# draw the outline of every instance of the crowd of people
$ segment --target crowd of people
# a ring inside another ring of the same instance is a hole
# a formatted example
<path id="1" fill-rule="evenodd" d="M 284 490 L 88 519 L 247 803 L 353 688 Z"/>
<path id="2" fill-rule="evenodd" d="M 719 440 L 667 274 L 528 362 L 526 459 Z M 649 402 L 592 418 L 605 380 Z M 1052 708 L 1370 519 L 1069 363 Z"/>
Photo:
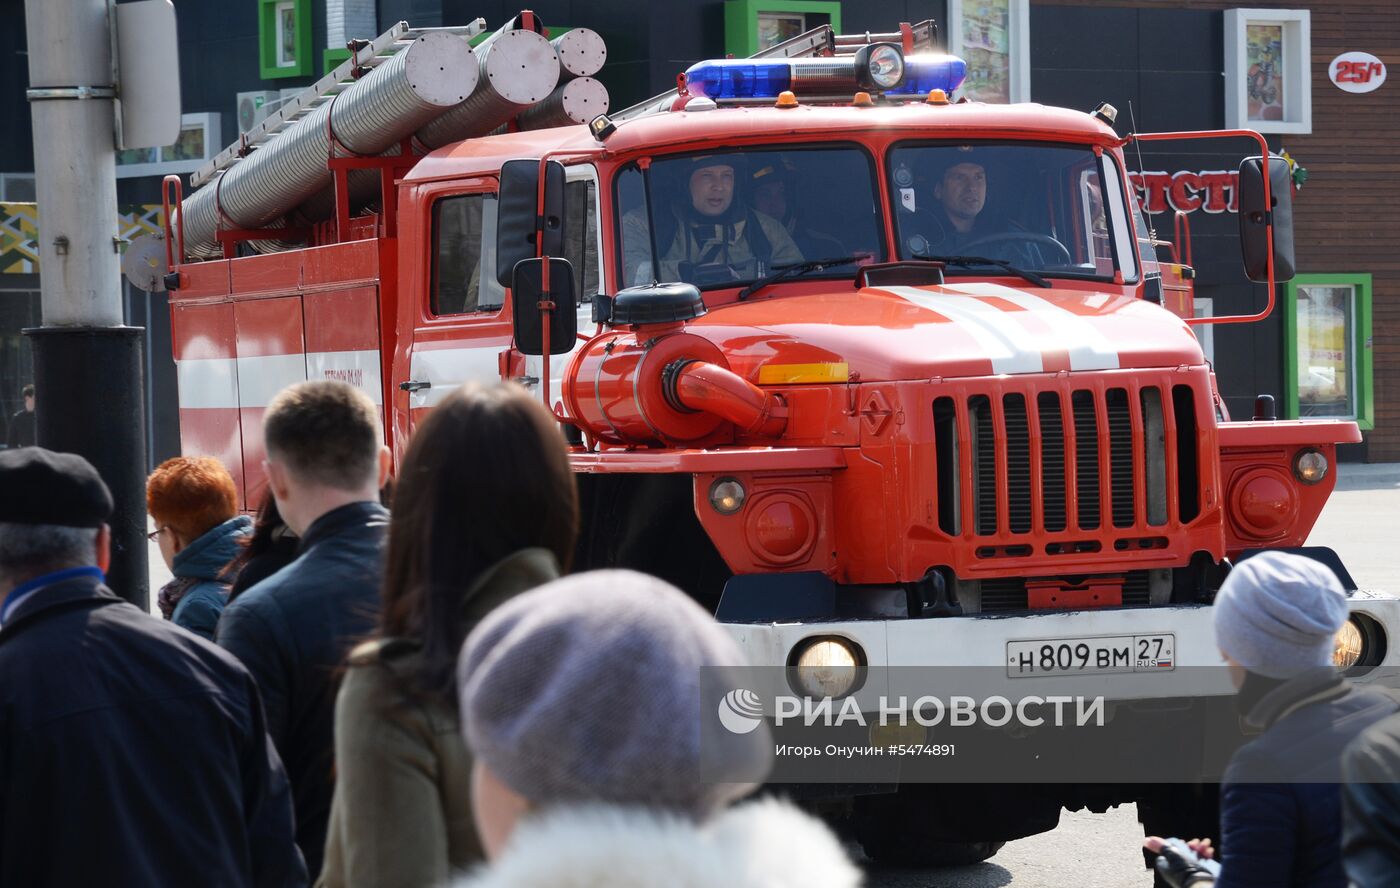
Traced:
<path id="1" fill-rule="evenodd" d="M 626 571 L 569 572 L 580 520 L 576 485 L 555 420 L 515 385 L 465 385 L 418 425 L 383 505 L 391 465 L 374 403 L 352 386 L 328 381 L 296 384 L 276 396 L 263 419 L 268 495 L 253 520 L 239 513 L 234 480 L 217 460 L 182 456 L 160 465 L 147 482 L 153 536 L 174 577 L 157 595 L 162 620 L 144 613 L 105 587 L 113 499 L 98 473 L 81 457 L 30 447 L 0 452 L 0 796 L 0 885 L 441 886 L 695 886 L 699 888 L 843 888 L 860 884 L 862 875 L 824 823 L 775 797 L 741 803 L 771 773 L 773 745 L 766 727 L 739 735 L 703 721 L 699 674 L 704 667 L 744 665 L 740 648 L 704 609 L 662 580 Z M 1229 576 L 1214 607 L 1218 641 L 1239 690 L 1240 712 L 1263 733 L 1238 753 L 1222 789 L 1222 868 L 1210 837 L 1148 847 L 1162 852 L 1163 876 L 1175 885 L 1393 885 L 1400 865 L 1400 708 L 1389 694 L 1353 687 L 1330 666 L 1331 640 L 1347 614 L 1345 596 L 1330 569 L 1292 554 L 1262 554 L 1242 562 Z"/>

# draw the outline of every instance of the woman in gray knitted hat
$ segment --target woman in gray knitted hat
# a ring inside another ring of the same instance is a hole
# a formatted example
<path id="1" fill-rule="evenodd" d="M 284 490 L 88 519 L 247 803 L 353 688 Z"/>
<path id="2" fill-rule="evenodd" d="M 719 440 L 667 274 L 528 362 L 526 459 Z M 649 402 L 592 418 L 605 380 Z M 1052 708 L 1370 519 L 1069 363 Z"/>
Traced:
<path id="1" fill-rule="evenodd" d="M 860 884 L 860 875 L 824 824 L 775 799 L 730 806 L 762 782 L 771 768 L 772 740 L 765 725 L 742 735 L 722 728 L 716 712 L 701 699 L 701 674 L 706 668 L 744 666 L 743 653 L 709 614 L 673 586 L 631 571 L 600 571 L 562 579 L 515 598 L 482 622 L 463 647 L 458 673 L 463 730 L 474 755 L 473 810 L 491 867 L 459 882 L 457 888 L 644 888 L 846 888 Z"/>
<path id="2" fill-rule="evenodd" d="M 1335 637 L 1348 617 L 1346 594 L 1333 571 L 1318 561 L 1295 554 L 1267 551 L 1240 562 L 1228 575 L 1214 602 L 1215 637 L 1238 691 L 1237 708 L 1244 721 L 1263 733 L 1234 753 L 1221 785 L 1221 870 L 1218 877 L 1204 871 L 1181 852 L 1167 848 L 1164 855 L 1171 864 L 1168 881 L 1175 886 L 1307 886 L 1311 888 L 1346 888 L 1341 858 L 1341 759 L 1345 746 L 1366 727 L 1397 710 L 1394 699 L 1378 690 L 1353 687 L 1332 665 Z M 1202 858 L 1215 858 L 1211 839 L 1196 839 L 1187 844 Z M 1150 836 L 1145 843 L 1150 851 L 1163 852 L 1163 839 Z"/>
<path id="3" fill-rule="evenodd" d="M 518 385 L 467 385 L 446 397 L 418 427 L 398 472 L 388 544 L 378 637 L 352 651 L 334 715 L 337 776 L 320 885 L 409 888 L 441 885 L 451 873 L 483 858 L 471 815 L 468 784 L 471 762 L 458 727 L 455 667 L 462 640 L 491 610 L 513 596 L 555 578 L 569 566 L 578 530 L 577 490 L 557 424 L 539 402 Z"/>

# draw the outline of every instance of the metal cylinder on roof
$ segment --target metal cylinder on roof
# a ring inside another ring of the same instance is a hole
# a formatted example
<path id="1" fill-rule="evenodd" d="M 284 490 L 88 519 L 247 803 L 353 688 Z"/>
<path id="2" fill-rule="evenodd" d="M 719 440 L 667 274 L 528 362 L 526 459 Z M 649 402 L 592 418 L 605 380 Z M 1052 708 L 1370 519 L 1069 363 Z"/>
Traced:
<path id="1" fill-rule="evenodd" d="M 558 65 L 553 46 L 535 31 L 520 28 L 522 17 L 518 16 L 473 49 L 484 76 L 479 78 L 474 92 L 462 103 L 417 132 L 414 138 L 430 150 L 457 141 L 503 131 L 505 123 L 516 116 L 531 114 L 536 104 L 551 99 L 546 83 L 552 85 L 558 81 Z M 380 180 L 377 171 L 349 170 L 347 176 L 350 212 L 356 213 L 380 199 Z M 294 216 L 308 223 L 324 221 L 335 214 L 335 195 L 332 187 L 327 187 L 308 197 Z M 583 87 L 572 93 L 596 104 L 599 100 L 596 89 Z M 579 121 L 567 119 L 560 122 L 524 128 L 571 124 Z M 496 78 L 500 78 L 503 86 L 497 89 Z M 576 98 L 569 107 L 582 103 Z M 605 88 L 601 100 L 606 101 Z"/>
<path id="2" fill-rule="evenodd" d="M 416 131 L 416 138 L 429 148 L 434 149 L 450 143 L 488 134 L 527 108 L 545 99 L 558 84 L 560 67 L 554 48 L 548 40 L 532 30 L 501 30 L 475 49 L 481 73 L 476 89 L 467 99 Z"/>
<path id="3" fill-rule="evenodd" d="M 518 115 L 516 119 L 519 130 L 531 130 L 585 123 L 608 110 L 610 101 L 607 89 L 601 82 L 591 77 L 579 77 L 561 85 L 542 101 Z"/>
<path id="4" fill-rule="evenodd" d="M 330 155 L 330 128 L 342 145 L 359 155 L 371 155 L 383 152 L 473 93 L 479 80 L 478 60 L 461 37 L 445 33 L 427 33 L 418 38 L 339 94 L 335 101 L 327 101 L 185 200 L 183 206 L 186 248 L 191 255 L 217 254 L 216 232 L 221 228 L 261 228 L 332 185 L 327 160 Z"/>
<path id="5" fill-rule="evenodd" d="M 574 28 L 551 41 L 561 66 L 561 81 L 579 77 L 590 77 L 602 69 L 607 57 L 606 45 L 602 37 L 593 30 L 586 28 Z"/>

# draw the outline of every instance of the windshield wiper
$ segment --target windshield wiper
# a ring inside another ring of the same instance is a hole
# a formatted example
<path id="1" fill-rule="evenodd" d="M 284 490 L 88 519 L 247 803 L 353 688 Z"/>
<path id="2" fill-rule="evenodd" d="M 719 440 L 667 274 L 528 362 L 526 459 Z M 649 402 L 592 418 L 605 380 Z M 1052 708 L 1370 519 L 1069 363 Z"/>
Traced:
<path id="1" fill-rule="evenodd" d="M 988 265 L 1001 268 L 1031 283 L 1044 288 L 1052 288 L 1052 284 L 1043 277 L 1033 272 L 1016 267 L 1006 260 L 971 256 L 948 256 L 915 254 L 911 257 L 918 260 L 940 262 L 949 265 L 968 267 L 983 265 Z"/>
<path id="2" fill-rule="evenodd" d="M 780 267 L 776 273 L 755 280 L 738 293 L 738 300 L 743 301 L 755 293 L 773 284 L 815 271 L 821 271 L 831 268 L 863 261 L 868 256 L 862 255 L 827 259 L 809 260 Z"/>

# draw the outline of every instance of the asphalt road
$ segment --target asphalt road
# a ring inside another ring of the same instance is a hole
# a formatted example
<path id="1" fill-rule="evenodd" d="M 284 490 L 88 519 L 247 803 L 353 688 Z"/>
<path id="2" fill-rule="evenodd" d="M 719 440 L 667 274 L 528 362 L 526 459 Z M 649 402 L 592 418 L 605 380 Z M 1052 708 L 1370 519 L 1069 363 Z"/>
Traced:
<path id="1" fill-rule="evenodd" d="M 870 888 L 998 888 L 1009 885 L 1028 888 L 1138 888 L 1150 888 L 1152 881 L 1139 851 L 1142 836 L 1135 805 L 1124 805 L 1099 815 L 1087 812 L 1063 813 L 1057 830 L 1008 843 L 992 860 L 979 865 L 923 871 L 868 869 Z M 1309 544 L 1335 548 L 1361 588 L 1400 593 L 1400 559 L 1394 555 L 1395 530 L 1400 524 L 1400 464 L 1340 466 L 1338 485 L 1308 540 Z M 170 578 L 154 543 L 150 551 L 153 613 L 155 591 Z M 851 847 L 853 858 L 862 859 L 858 847 Z"/>

